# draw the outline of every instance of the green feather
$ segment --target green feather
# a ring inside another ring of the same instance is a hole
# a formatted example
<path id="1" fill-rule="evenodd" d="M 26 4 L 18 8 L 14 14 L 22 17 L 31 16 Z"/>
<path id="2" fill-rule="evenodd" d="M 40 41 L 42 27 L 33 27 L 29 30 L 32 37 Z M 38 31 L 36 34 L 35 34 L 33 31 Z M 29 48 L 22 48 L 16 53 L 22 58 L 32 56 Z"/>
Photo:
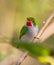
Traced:
<path id="1" fill-rule="evenodd" d="M 23 26 L 20 32 L 20 39 L 21 37 L 22 36 L 28 31 L 28 28 L 25 26 Z"/>

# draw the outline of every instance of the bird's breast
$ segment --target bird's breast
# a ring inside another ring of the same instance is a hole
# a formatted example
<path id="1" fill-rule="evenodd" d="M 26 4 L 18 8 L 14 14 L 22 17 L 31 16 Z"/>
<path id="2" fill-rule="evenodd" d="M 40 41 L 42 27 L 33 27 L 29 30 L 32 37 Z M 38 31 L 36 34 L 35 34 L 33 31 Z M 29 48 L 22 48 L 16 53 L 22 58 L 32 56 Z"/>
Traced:
<path id="1" fill-rule="evenodd" d="M 26 40 L 32 41 L 35 35 L 37 35 L 37 34 L 39 30 L 39 28 L 37 27 L 28 27 L 28 32 L 27 30 L 26 34 L 24 34 L 21 38 L 21 39 Z"/>
<path id="2" fill-rule="evenodd" d="M 39 28 L 37 27 L 28 27 L 28 31 L 29 35 L 33 36 L 37 35 Z"/>

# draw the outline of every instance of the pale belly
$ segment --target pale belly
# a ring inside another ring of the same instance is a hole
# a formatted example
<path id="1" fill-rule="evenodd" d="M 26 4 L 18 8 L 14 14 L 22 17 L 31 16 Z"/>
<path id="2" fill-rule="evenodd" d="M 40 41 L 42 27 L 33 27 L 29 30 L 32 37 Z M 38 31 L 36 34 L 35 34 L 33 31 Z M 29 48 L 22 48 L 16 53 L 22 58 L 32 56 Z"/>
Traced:
<path id="1" fill-rule="evenodd" d="M 27 33 L 20 38 L 23 40 L 27 40 L 32 41 L 33 39 L 37 34 L 39 30 L 38 27 L 29 27 L 29 29 Z"/>

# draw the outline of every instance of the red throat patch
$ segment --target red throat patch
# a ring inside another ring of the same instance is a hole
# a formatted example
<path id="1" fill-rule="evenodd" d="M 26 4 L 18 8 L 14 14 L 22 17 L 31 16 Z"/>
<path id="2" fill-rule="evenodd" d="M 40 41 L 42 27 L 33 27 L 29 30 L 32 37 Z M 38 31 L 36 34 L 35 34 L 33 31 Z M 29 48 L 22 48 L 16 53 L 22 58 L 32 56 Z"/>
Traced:
<path id="1" fill-rule="evenodd" d="M 25 24 L 28 26 L 32 26 L 32 22 L 29 21 Z"/>

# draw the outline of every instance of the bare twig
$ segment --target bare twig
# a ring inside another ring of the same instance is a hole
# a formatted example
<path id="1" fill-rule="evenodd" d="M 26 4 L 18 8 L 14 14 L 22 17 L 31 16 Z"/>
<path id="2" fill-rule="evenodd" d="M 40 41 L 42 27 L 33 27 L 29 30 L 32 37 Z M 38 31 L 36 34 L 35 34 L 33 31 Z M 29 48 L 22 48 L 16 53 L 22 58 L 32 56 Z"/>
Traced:
<path id="1" fill-rule="evenodd" d="M 34 37 L 34 41 L 39 40 L 39 39 L 41 36 L 43 32 L 44 32 L 51 20 L 54 16 L 54 11 L 45 22 L 42 28 L 38 34 L 38 35 Z"/>
<path id="2" fill-rule="evenodd" d="M 19 57 L 15 64 L 12 65 L 20 65 L 23 61 L 28 55 L 28 52 L 24 53 L 20 56 L 20 59 Z"/>

